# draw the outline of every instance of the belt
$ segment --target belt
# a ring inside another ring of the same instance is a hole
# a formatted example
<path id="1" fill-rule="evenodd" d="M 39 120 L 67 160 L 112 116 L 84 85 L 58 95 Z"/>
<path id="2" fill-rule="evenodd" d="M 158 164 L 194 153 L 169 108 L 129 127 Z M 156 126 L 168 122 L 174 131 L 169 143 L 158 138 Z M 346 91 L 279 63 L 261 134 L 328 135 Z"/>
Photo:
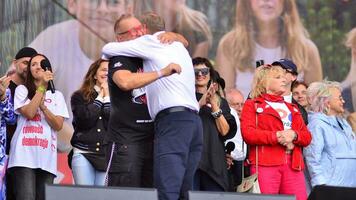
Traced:
<path id="1" fill-rule="evenodd" d="M 195 114 L 199 113 L 197 111 L 183 106 L 176 106 L 174 107 L 167 108 L 163 110 L 162 110 L 157 114 L 156 119 L 162 118 L 163 117 L 171 113 L 180 112 L 190 112 Z"/>

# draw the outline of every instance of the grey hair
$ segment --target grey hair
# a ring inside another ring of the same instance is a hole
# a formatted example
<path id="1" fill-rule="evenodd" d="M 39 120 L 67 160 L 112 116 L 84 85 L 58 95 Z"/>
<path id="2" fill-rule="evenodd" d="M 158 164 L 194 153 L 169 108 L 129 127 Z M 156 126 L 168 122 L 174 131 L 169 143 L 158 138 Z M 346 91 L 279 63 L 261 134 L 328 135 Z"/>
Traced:
<path id="1" fill-rule="evenodd" d="M 339 89 L 340 91 L 342 90 L 341 86 L 339 82 L 331 81 L 323 80 L 325 81 L 318 82 L 314 82 L 310 84 L 307 90 L 307 97 L 309 104 L 308 110 L 314 112 L 322 112 L 326 114 L 328 111 L 327 103 L 330 101 L 331 97 L 330 89 L 333 88 Z"/>

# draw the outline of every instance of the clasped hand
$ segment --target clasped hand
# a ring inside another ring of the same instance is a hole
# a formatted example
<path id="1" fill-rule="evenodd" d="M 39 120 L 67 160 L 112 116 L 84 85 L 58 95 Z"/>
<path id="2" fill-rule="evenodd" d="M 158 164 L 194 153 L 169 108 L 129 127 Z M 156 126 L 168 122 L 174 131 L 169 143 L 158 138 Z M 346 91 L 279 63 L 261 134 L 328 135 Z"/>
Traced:
<path id="1" fill-rule="evenodd" d="M 289 150 L 292 150 L 294 147 L 293 141 L 296 136 L 296 132 L 290 129 L 288 130 L 279 131 L 276 133 L 277 137 L 278 143 L 284 146 Z"/>

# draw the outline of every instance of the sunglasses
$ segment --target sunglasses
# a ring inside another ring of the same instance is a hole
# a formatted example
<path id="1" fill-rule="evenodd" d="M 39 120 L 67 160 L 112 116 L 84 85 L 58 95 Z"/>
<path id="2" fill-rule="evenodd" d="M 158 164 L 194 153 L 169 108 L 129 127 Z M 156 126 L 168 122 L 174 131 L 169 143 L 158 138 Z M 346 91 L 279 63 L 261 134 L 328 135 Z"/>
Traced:
<path id="1" fill-rule="evenodd" d="M 203 76 L 205 76 L 209 74 L 210 70 L 209 68 L 202 68 L 200 69 L 194 69 L 195 76 L 198 76 L 199 74 L 199 73 Z"/>
<path id="2" fill-rule="evenodd" d="M 126 31 L 117 33 L 115 34 L 119 35 L 123 35 L 129 33 L 131 34 L 129 35 L 135 35 L 139 32 L 146 28 L 146 26 L 144 25 L 139 25 L 137 26 L 132 28 Z"/>

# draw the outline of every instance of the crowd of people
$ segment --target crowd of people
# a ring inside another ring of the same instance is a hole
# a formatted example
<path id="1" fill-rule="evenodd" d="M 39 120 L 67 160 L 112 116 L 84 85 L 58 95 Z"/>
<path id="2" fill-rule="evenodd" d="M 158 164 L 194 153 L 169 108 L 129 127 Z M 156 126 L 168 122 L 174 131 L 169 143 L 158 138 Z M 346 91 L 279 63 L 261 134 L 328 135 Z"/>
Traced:
<path id="1" fill-rule="evenodd" d="M 82 81 L 72 77 L 63 77 L 56 81 L 53 74 L 62 72 L 58 69 L 52 71 L 51 62 L 45 55 L 53 53 L 40 48 L 23 47 L 14 57 L 15 73 L 0 79 L 1 142 L 0 151 L 0 186 L 2 198 L 24 200 L 43 200 L 45 184 L 52 183 L 56 174 L 57 133 L 63 128 L 65 120 L 73 116 L 72 123 L 74 129 L 71 141 L 72 149 L 68 156 L 76 185 L 90 185 L 153 188 L 157 188 L 159 200 L 188 199 L 188 190 L 209 191 L 235 191 L 243 176 L 242 168 L 250 168 L 250 174 L 257 173 L 261 194 L 284 194 L 295 195 L 297 200 L 307 200 L 309 186 L 326 185 L 356 187 L 356 150 L 355 115 L 351 114 L 346 119 L 341 83 L 321 79 L 321 66 L 318 52 L 314 44 L 308 39 L 300 22 L 294 1 L 287 1 L 274 16 L 258 11 L 260 5 L 238 0 L 238 9 L 250 10 L 257 20 L 252 27 L 261 32 L 252 37 L 242 15 L 237 18 L 236 28 L 225 36 L 219 46 L 216 67 L 207 58 L 190 56 L 205 54 L 210 42 L 210 30 L 202 28 L 205 36 L 194 41 L 194 51 L 188 48 L 192 40 L 174 31 L 184 28 L 184 22 L 178 24 L 176 28 L 168 28 L 175 32 L 166 32 L 165 20 L 154 12 L 144 13 L 137 18 L 130 14 L 121 14 L 112 28 L 117 42 L 107 43 L 99 54 L 93 51 L 91 55 L 96 60 L 89 65 Z M 284 29 L 300 33 L 298 37 L 275 43 L 263 39 L 268 24 L 277 30 Z M 53 86 L 62 82 L 60 87 L 74 81 L 66 93 L 71 92 L 70 102 Z M 251 57 L 262 59 L 267 63 L 251 70 Z M 259 57 L 265 49 L 261 46 L 269 46 L 274 57 Z M 249 73 L 253 86 L 247 86 L 249 81 L 238 78 L 243 73 Z M 180 12 L 195 13 L 182 5 Z M 236 48 L 248 48 L 246 55 Z M 298 77 L 304 77 L 305 82 L 297 81 Z M 82 32 L 80 26 L 72 31 Z M 284 25 L 279 21 L 282 15 Z M 66 22 L 68 26 L 75 22 Z"/>

